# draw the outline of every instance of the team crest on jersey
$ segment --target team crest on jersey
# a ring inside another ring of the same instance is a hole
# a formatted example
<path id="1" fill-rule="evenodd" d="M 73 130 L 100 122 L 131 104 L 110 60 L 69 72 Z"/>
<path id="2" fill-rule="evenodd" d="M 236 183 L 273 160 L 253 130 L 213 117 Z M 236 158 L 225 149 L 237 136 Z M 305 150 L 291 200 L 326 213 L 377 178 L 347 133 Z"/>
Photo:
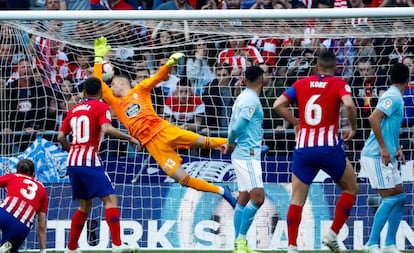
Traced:
<path id="1" fill-rule="evenodd" d="M 135 93 L 134 92 L 133 97 L 135 100 L 138 100 L 138 95 L 139 94 Z"/>
<path id="2" fill-rule="evenodd" d="M 126 111 L 126 115 L 129 117 L 133 117 L 137 115 L 140 111 L 140 105 L 138 104 L 133 104 L 129 105 Z"/>
<path id="3" fill-rule="evenodd" d="M 345 90 L 350 93 L 352 92 L 352 91 L 349 85 L 347 83 L 345 86 Z"/>
<path id="4" fill-rule="evenodd" d="M 249 107 L 249 115 L 252 116 L 253 115 L 255 110 L 254 106 L 250 106 L 252 107 Z"/>
<path id="5" fill-rule="evenodd" d="M 381 105 L 384 109 L 389 109 L 392 105 L 392 101 L 391 99 L 387 99 L 383 101 Z"/>

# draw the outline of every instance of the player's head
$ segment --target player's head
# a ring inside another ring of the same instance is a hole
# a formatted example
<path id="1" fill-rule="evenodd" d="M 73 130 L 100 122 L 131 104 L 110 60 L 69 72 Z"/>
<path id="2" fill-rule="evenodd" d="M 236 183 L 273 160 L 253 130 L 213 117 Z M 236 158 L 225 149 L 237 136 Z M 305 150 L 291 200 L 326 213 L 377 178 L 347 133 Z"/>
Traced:
<path id="1" fill-rule="evenodd" d="M 122 97 L 127 95 L 131 88 L 131 83 L 130 79 L 126 76 L 122 75 L 117 75 L 119 76 L 114 76 L 112 79 L 111 85 L 111 89 L 113 93 L 114 96 L 118 97 Z"/>
<path id="2" fill-rule="evenodd" d="M 84 86 L 84 96 L 87 97 L 100 97 L 101 95 L 101 82 L 98 78 L 94 77 L 90 77 L 86 79 L 83 84 Z"/>
<path id="3" fill-rule="evenodd" d="M 35 174 L 35 169 L 33 161 L 29 159 L 23 159 L 19 161 L 17 165 L 17 173 L 26 174 L 32 176 Z"/>
<path id="4" fill-rule="evenodd" d="M 408 66 L 402 63 L 395 63 L 397 64 L 393 65 L 390 71 L 390 73 L 391 83 L 394 84 L 407 85 L 410 79 L 410 74 Z"/>
<path id="5" fill-rule="evenodd" d="M 336 68 L 336 62 L 337 60 L 335 54 L 330 51 L 326 50 L 321 50 L 318 56 L 317 62 L 318 70 L 319 72 L 323 71 L 334 72 Z"/>
<path id="6" fill-rule="evenodd" d="M 264 70 L 259 66 L 252 66 L 247 68 L 244 74 L 246 81 L 246 86 L 252 85 L 253 86 L 258 86 L 263 84 L 264 76 Z"/>

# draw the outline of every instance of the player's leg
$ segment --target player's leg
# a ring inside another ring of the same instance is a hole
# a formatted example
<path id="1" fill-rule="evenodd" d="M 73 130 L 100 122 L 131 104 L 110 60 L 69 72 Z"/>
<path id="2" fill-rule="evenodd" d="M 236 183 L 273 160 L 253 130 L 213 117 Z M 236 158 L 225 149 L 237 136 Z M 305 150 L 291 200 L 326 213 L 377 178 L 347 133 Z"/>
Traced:
<path id="1" fill-rule="evenodd" d="M 219 147 L 222 145 L 227 143 L 227 139 L 226 138 L 216 137 L 210 137 L 199 135 L 193 147 L 197 148 L 210 149 L 214 149 Z"/>
<path id="2" fill-rule="evenodd" d="M 72 167 L 68 167 L 68 173 L 72 188 L 72 193 L 73 199 L 77 199 L 79 204 L 79 208 L 75 211 L 72 217 L 68 244 L 67 248 L 67 252 L 77 252 L 79 238 L 82 231 L 88 215 L 92 207 L 92 198 L 88 194 L 88 185 L 90 182 L 94 182 L 94 178 L 91 175 L 83 173 L 90 171 L 89 169 L 81 167 L 74 167 L 70 166 Z"/>
<path id="3" fill-rule="evenodd" d="M 303 207 L 305 203 L 307 196 L 309 188 L 309 184 L 303 182 L 292 172 L 292 189 L 291 202 L 289 206 L 287 214 L 288 234 L 288 252 L 293 252 L 297 251 L 297 240 L 299 228 L 301 222 Z"/>
<path id="4" fill-rule="evenodd" d="M 215 193 L 221 195 L 230 203 L 232 207 L 235 207 L 237 201 L 231 194 L 231 192 L 226 188 L 212 184 L 202 179 L 192 177 L 181 167 L 182 159 L 176 152 L 176 148 L 189 148 L 193 147 L 199 136 L 198 134 L 188 131 L 183 130 L 177 127 L 171 126 L 164 129 L 148 143 L 147 143 L 145 147 L 163 170 L 163 171 L 177 182 L 184 186 L 192 188 L 199 191 Z"/>
<path id="5" fill-rule="evenodd" d="M 398 252 L 398 251 L 395 245 L 396 241 L 396 234 L 402 217 L 404 205 L 406 197 L 402 185 L 402 179 L 398 171 L 395 166 L 386 166 L 381 162 L 381 158 L 372 158 L 363 156 L 361 159 L 361 164 L 363 168 L 367 173 L 371 187 L 377 190 L 382 198 L 381 202 L 375 213 L 372 227 L 367 245 L 366 251 L 371 252 L 379 252 L 380 240 L 380 233 L 386 222 L 389 222 L 385 244 L 384 252 L 391 253 Z"/>
<path id="6" fill-rule="evenodd" d="M 0 229 L 2 236 L 0 242 L 0 252 L 17 252 L 18 248 L 23 244 L 30 230 L 28 226 L 21 222 L 3 208 L 0 208 Z"/>
<path id="7" fill-rule="evenodd" d="M 236 239 L 235 242 L 235 252 L 254 252 L 248 248 L 246 236 L 249 229 L 253 221 L 257 211 L 264 202 L 265 197 L 263 185 L 261 164 L 260 160 L 242 160 L 232 159 L 232 163 L 235 169 L 236 177 L 239 190 L 239 196 L 235 214 L 234 215 L 234 223 Z"/>
<path id="8" fill-rule="evenodd" d="M 92 200 L 90 199 L 85 200 L 83 199 L 78 199 L 79 207 L 74 213 L 72 217 L 68 244 L 67 248 L 69 251 L 67 252 L 77 252 L 79 238 L 87 219 L 89 213 L 92 207 Z"/>
<path id="9" fill-rule="evenodd" d="M 326 171 L 333 179 L 342 190 L 342 192 L 336 204 L 335 211 L 332 224 L 329 231 L 322 239 L 322 243 L 328 247 L 332 252 L 341 252 L 337 240 L 337 235 L 345 223 L 355 203 L 356 197 L 359 190 L 355 173 L 353 167 L 350 162 L 345 156 L 345 154 L 342 148 L 338 146 L 337 148 L 333 148 L 333 151 L 325 161 L 326 165 L 324 167 Z"/>

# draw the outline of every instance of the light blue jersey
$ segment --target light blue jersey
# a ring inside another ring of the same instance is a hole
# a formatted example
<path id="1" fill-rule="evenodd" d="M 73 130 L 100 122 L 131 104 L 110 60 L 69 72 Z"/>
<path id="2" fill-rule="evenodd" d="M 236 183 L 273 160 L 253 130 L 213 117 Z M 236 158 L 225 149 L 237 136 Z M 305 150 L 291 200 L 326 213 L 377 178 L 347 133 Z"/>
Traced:
<path id="1" fill-rule="evenodd" d="M 232 159 L 237 159 L 241 160 L 254 159 L 260 160 L 263 135 L 262 123 L 264 116 L 263 109 L 259 97 L 256 92 L 251 89 L 247 88 L 240 93 L 233 106 L 231 118 L 228 131 L 229 139 L 233 139 L 236 145 L 232 155 Z M 241 121 L 237 119 L 242 119 L 247 123 L 243 126 L 242 131 L 236 131 L 234 130 L 241 127 L 236 125 Z"/>
<path id="2" fill-rule="evenodd" d="M 385 144 L 387 149 L 390 153 L 392 161 L 393 163 L 395 160 L 395 155 L 399 148 L 399 139 L 401 123 L 403 119 L 404 113 L 404 102 L 400 91 L 396 86 L 391 86 L 380 98 L 376 107 L 378 109 L 382 111 L 385 115 L 381 122 L 381 129 Z M 380 148 L 378 143 L 372 130 L 365 144 L 361 154 L 362 156 L 373 157 L 380 157 Z"/>

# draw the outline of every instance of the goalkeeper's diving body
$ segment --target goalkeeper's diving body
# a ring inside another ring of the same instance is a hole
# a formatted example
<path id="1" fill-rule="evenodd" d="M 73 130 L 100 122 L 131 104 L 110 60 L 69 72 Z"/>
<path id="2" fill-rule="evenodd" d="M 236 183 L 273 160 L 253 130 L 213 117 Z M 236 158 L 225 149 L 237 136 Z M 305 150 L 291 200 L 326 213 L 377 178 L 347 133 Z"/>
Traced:
<path id="1" fill-rule="evenodd" d="M 95 40 L 94 46 L 95 56 L 94 74 L 97 78 L 101 79 L 102 83 L 102 97 L 105 101 L 111 107 L 119 121 L 126 127 L 130 135 L 138 139 L 141 143 L 152 156 L 166 174 L 182 185 L 199 191 L 215 193 L 223 196 L 233 208 L 236 204 L 236 200 L 228 189 L 220 186 L 217 186 L 202 179 L 191 177 L 182 166 L 182 159 L 175 150 L 182 147 L 186 149 L 195 148 L 213 149 L 227 143 L 227 138 L 211 137 L 207 137 L 172 125 L 167 121 L 158 116 L 154 109 L 151 98 L 151 91 L 156 85 L 167 77 L 180 58 L 185 56 L 181 53 L 172 54 L 168 61 L 165 65 L 161 66 L 157 73 L 137 84 L 132 89 L 130 81 L 127 77 L 119 76 L 113 76 L 110 89 L 102 79 L 102 68 L 101 66 L 103 58 L 110 49 L 110 45 L 107 44 L 106 38 L 102 37 Z"/>

